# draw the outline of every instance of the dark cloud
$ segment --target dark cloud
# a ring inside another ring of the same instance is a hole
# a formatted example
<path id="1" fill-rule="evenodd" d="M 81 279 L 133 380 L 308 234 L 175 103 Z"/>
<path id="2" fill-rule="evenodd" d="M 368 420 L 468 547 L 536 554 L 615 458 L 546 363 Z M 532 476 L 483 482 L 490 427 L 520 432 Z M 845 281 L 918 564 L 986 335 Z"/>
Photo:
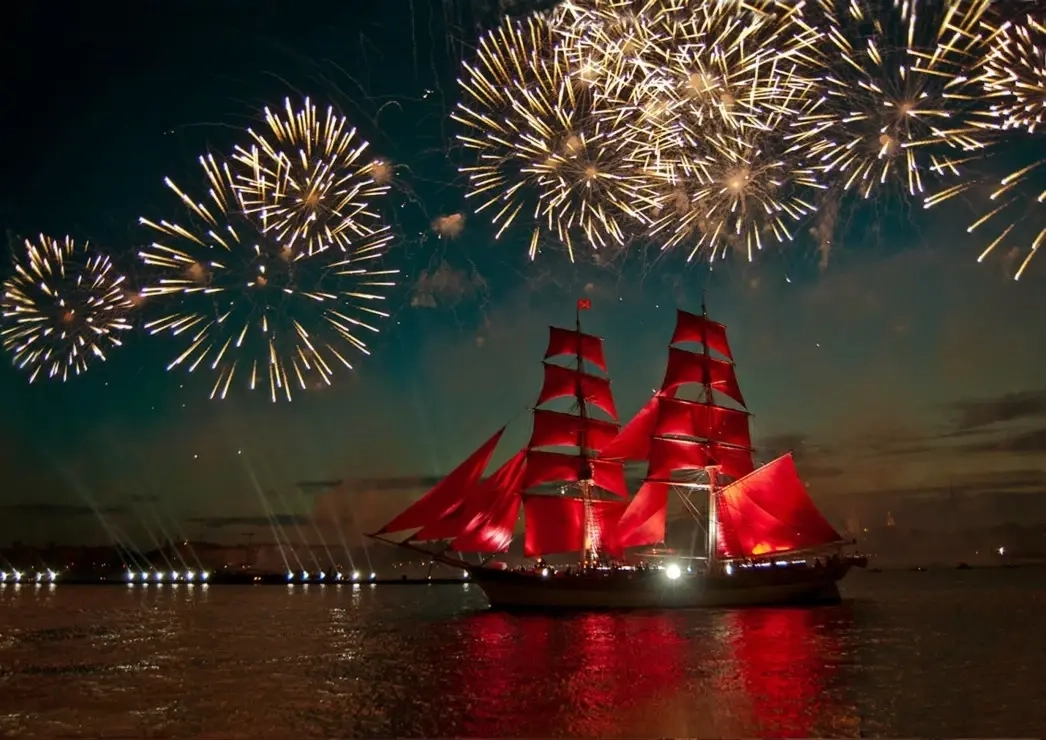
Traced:
<path id="1" fill-rule="evenodd" d="M 1004 453 L 1022 455 L 1046 454 L 1046 427 L 1038 429 L 1009 433 L 1004 436 L 1000 435 L 995 439 L 964 445 L 959 448 L 965 453 Z"/>
<path id="2" fill-rule="evenodd" d="M 194 524 L 200 524 L 212 529 L 241 527 L 248 528 L 260 528 L 274 525 L 283 526 L 308 525 L 311 521 L 310 517 L 290 514 L 276 514 L 271 517 L 259 516 L 196 517 L 191 517 L 187 521 Z"/>
<path id="3" fill-rule="evenodd" d="M 11 512 L 11 516 L 22 515 L 56 517 L 54 518 L 123 514 L 128 512 L 127 508 L 123 506 L 106 506 L 95 509 L 86 505 L 71 504 L 27 502 L 0 506 L 0 511 Z"/>
<path id="4" fill-rule="evenodd" d="M 1005 394 L 992 398 L 963 400 L 947 405 L 953 414 L 955 427 L 958 431 L 966 431 L 1018 420 L 1046 416 L 1046 391 L 1037 390 Z"/>
<path id="5" fill-rule="evenodd" d="M 848 471 L 844 467 L 826 464 L 803 462 L 799 464 L 799 471 L 804 480 L 815 479 L 838 478 L 847 474 Z"/>
<path id="6" fill-rule="evenodd" d="M 443 476 L 387 476 L 389 477 L 357 478 L 348 478 L 340 480 L 332 480 L 302 481 L 298 483 L 299 488 L 323 491 L 338 488 L 346 492 L 361 491 L 405 491 L 430 488 L 441 480 Z"/>
<path id="7" fill-rule="evenodd" d="M 126 498 L 133 504 L 154 504 L 160 502 L 161 498 L 154 494 L 147 494 L 137 493 L 135 494 L 131 494 Z"/>
<path id="8" fill-rule="evenodd" d="M 452 307 L 464 301 L 472 299 L 486 292 L 487 284 L 481 275 L 472 268 L 466 270 L 454 268 L 447 261 L 442 261 L 435 269 L 422 271 L 415 285 L 411 301 L 411 306 L 423 308 Z"/>
<path id="9" fill-rule="evenodd" d="M 955 476 L 951 481 L 878 489 L 858 490 L 845 495 L 849 497 L 870 497 L 878 500 L 901 499 L 935 498 L 945 501 L 951 498 L 988 495 L 1031 494 L 1046 492 L 1046 471 L 1031 469 L 1016 469 L 1007 471 L 978 473 Z"/>
<path id="10" fill-rule="evenodd" d="M 807 437 L 801 433 L 783 433 L 763 437 L 757 440 L 759 451 L 771 456 L 777 456 L 792 451 L 797 460 L 807 451 L 806 445 Z"/>

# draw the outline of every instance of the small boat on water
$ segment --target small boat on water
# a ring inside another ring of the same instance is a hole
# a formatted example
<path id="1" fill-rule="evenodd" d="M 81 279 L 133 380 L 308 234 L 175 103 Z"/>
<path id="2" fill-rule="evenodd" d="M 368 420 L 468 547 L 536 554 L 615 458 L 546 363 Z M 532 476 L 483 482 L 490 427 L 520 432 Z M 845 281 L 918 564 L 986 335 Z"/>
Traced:
<path id="1" fill-rule="evenodd" d="M 837 584 L 853 566 L 866 567 L 867 559 L 846 550 L 847 542 L 811 502 L 790 452 L 757 467 L 753 459 L 749 422 L 724 325 L 700 315 L 678 310 L 663 383 L 635 417 L 620 427 L 601 338 L 581 331 L 581 311 L 590 308 L 590 301 L 580 300 L 574 330 L 552 327 L 544 362 L 544 381 L 535 406 L 530 442 L 488 476 L 484 472 L 506 427 L 502 427 L 452 472 L 372 537 L 424 554 L 441 563 L 460 568 L 484 591 L 492 607 L 585 609 L 732 606 L 831 602 L 840 599 Z M 706 545 L 701 555 L 640 549 L 664 545 L 670 501 L 678 500 L 705 532 Z M 513 569 L 493 560 L 509 550 L 522 508 L 524 556 L 534 564 Z M 634 497 L 626 485 L 625 465 L 646 465 L 645 475 Z M 543 557 L 577 552 L 577 564 L 559 568 L 546 564 Z M 570 410 L 552 410 L 546 405 L 573 401 Z M 699 389 L 696 400 L 683 397 L 686 387 Z M 464 559 L 467 553 L 481 554 L 480 565 Z M 405 539 L 391 540 L 389 534 L 411 532 Z M 555 361 L 566 356 L 574 360 L 568 365 Z M 678 345 L 699 345 L 699 352 Z"/>

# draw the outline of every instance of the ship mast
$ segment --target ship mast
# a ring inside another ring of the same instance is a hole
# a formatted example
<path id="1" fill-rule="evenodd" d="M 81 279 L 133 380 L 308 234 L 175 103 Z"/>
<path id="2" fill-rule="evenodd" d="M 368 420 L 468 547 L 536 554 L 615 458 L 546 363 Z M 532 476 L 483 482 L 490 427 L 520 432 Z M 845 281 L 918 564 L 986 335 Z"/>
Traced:
<path id="1" fill-rule="evenodd" d="M 707 535 L 707 570 L 712 572 L 716 554 L 717 526 L 717 495 L 719 465 L 705 465 L 705 471 L 708 477 L 708 517 L 706 529 Z M 702 322 L 701 339 L 705 361 L 702 375 L 703 393 L 703 401 L 708 412 L 707 418 L 711 418 L 711 408 L 714 404 L 714 399 L 709 367 L 710 352 L 707 334 L 707 309 L 704 291 L 702 293 Z"/>
<path id="2" fill-rule="evenodd" d="M 584 524 L 584 539 L 580 559 L 582 567 L 589 565 L 596 555 L 593 550 L 596 538 L 591 489 L 592 481 L 592 472 L 587 453 L 587 432 L 588 420 L 586 404 L 581 381 L 584 366 L 580 317 L 582 302 L 578 301 L 576 308 L 576 361 L 575 398 L 578 405 L 581 421 L 579 433 L 579 473 L 578 480 L 583 504 Z"/>

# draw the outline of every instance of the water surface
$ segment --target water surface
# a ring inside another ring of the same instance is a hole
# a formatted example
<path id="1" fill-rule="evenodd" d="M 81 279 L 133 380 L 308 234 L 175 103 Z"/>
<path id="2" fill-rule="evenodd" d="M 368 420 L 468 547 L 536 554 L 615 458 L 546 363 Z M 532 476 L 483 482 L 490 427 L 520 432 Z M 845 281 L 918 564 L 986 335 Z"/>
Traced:
<path id="1" fill-rule="evenodd" d="M 13 737 L 206 737 L 267 738 L 350 736 L 778 736 L 1039 736 L 1046 725 L 1046 570 L 1029 568 L 1008 570 L 854 573 L 845 581 L 845 604 L 828 608 L 668 611 L 520 617 L 487 611 L 475 586 L 205 587 L 197 586 L 97 587 L 30 585 L 0 587 L 0 734 Z"/>

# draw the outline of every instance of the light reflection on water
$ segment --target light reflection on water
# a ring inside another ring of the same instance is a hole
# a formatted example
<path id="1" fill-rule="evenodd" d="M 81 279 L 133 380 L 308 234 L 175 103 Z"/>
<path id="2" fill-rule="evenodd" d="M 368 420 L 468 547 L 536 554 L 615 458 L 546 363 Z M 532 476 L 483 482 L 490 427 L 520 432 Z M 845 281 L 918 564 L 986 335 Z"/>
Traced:
<path id="1" fill-rule="evenodd" d="M 396 736 L 873 736 L 877 735 L 1032 736 L 1046 726 L 1046 642 L 1041 625 L 1046 608 L 1046 573 L 1038 570 L 855 574 L 846 582 L 849 599 L 838 608 L 713 610 L 520 616 L 486 611 L 480 590 L 466 586 L 374 587 L 323 585 L 306 588 L 157 586 L 140 587 L 14 586 L 0 587 L 0 734 L 20 737 L 179 736 L 263 737 Z"/>

